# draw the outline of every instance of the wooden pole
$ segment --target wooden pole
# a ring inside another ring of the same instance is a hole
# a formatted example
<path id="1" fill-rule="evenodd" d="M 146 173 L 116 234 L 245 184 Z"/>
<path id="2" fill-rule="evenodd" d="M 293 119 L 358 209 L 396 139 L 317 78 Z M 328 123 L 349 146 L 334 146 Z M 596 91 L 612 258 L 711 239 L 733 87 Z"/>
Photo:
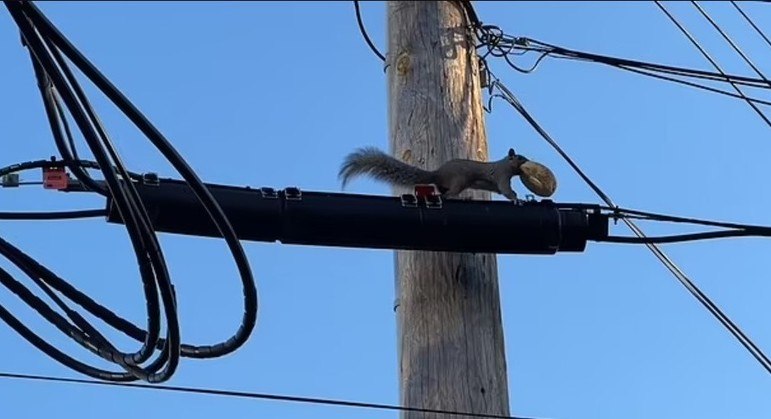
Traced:
<path id="1" fill-rule="evenodd" d="M 396 302 L 401 404 L 406 406 L 502 415 L 509 415 L 507 373 L 500 307 L 496 256 L 491 254 L 466 254 L 414 251 L 395 251 Z M 396 157 L 408 163 L 428 169 L 434 169 L 452 157 L 489 161 L 483 112 L 478 64 L 465 14 L 457 1 L 388 1 L 388 68 L 390 152 Z M 477 199 L 491 199 L 489 192 L 467 191 L 463 196 Z M 441 416 L 404 412 L 402 419 L 437 418 Z M 395 194 L 408 191 L 394 187 Z"/>

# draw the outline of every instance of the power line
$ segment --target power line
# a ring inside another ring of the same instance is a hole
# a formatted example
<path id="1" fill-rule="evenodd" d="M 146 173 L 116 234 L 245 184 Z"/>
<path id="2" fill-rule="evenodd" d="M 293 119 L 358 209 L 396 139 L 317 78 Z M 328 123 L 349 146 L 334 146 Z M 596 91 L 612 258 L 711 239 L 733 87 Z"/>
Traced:
<path id="1" fill-rule="evenodd" d="M 549 56 L 604 64 L 619 68 L 630 67 L 674 75 L 721 82 L 733 82 L 739 85 L 744 85 L 753 87 L 768 88 L 769 84 L 764 80 L 757 78 L 681 67 L 610 56 L 571 49 L 555 45 L 527 37 L 517 37 L 506 34 L 498 27 L 494 25 L 485 25 L 477 29 L 480 42 L 479 48 L 486 48 L 487 52 L 482 57 L 489 55 L 503 57 L 511 55 L 521 55 L 528 52 L 534 52 L 547 53 Z"/>
<path id="2" fill-rule="evenodd" d="M 357 23 L 359 30 L 365 41 L 373 53 L 382 61 L 386 62 L 386 57 L 379 50 L 370 37 L 362 18 L 360 7 L 360 2 L 357 0 L 353 0 Z M 456 0 L 455 3 L 459 4 L 466 14 L 471 26 L 475 28 L 481 25 L 481 23 L 471 2 L 467 0 Z"/>
<path id="3" fill-rule="evenodd" d="M 106 209 L 94 209 L 92 210 L 60 211 L 58 212 L 0 212 L 0 220 L 52 220 L 75 219 L 101 217 L 106 217 L 108 213 Z"/>
<path id="4" fill-rule="evenodd" d="M 360 9 L 360 5 L 358 0 L 353 0 L 357 22 L 360 32 L 369 47 L 375 55 L 379 57 L 382 61 L 386 61 L 385 57 L 379 50 L 369 36 L 362 18 Z"/>
<path id="5" fill-rule="evenodd" d="M 527 37 L 514 37 L 505 34 L 495 25 L 485 25 L 480 31 L 479 37 L 481 41 L 477 48 L 487 48 L 486 52 L 480 56 L 483 61 L 487 56 L 503 57 L 508 65 L 519 72 L 528 73 L 534 71 L 544 58 L 548 57 L 603 64 L 619 69 L 716 93 L 765 105 L 771 105 L 771 102 L 723 90 L 706 85 L 673 77 L 677 76 L 716 82 L 733 82 L 738 85 L 769 89 L 768 83 L 761 79 L 728 74 L 724 75 L 717 73 L 608 56 L 569 49 L 550 44 Z M 522 55 L 528 52 L 537 52 L 541 54 L 529 69 L 524 69 L 513 62 L 509 57 L 513 55 Z"/>
<path id="6" fill-rule="evenodd" d="M 691 0 L 691 3 L 700 13 L 716 30 L 726 41 L 744 60 L 753 70 L 760 77 L 771 86 L 771 84 L 765 76 L 749 58 L 727 34 L 696 1 Z"/>
<path id="7" fill-rule="evenodd" d="M 755 232 L 743 230 L 738 230 L 734 231 L 718 231 L 664 236 L 646 237 L 638 237 L 608 236 L 596 241 L 601 242 L 624 244 L 655 244 L 676 243 L 733 237 L 760 236 L 769 236 L 769 234 L 759 234 Z M 634 218 L 626 217 L 619 217 L 623 219 Z"/>
<path id="8" fill-rule="evenodd" d="M 721 324 L 729 330 L 732 334 L 760 363 L 767 372 L 771 373 L 771 362 L 761 349 L 755 345 L 753 341 L 743 333 L 741 329 L 705 294 L 687 276 L 655 243 L 651 243 L 651 238 L 647 237 L 639 227 L 629 217 L 620 217 L 625 224 L 631 229 L 638 238 L 676 278 Z M 579 175 L 610 208 L 618 208 L 605 193 L 583 172 L 529 113 L 519 101 L 498 79 L 493 76 L 494 80 L 489 89 L 497 88 L 502 94 L 497 96 L 505 100 L 526 119 L 529 123 L 568 163 Z"/>
<path id="9" fill-rule="evenodd" d="M 736 1 L 731 0 L 730 2 L 738 11 L 751 26 L 764 40 L 771 48 L 771 41 L 768 37 L 755 23 L 743 9 L 738 5 Z"/>
<path id="10" fill-rule="evenodd" d="M 719 72 L 724 75 L 726 74 L 717 63 L 706 51 L 699 43 L 675 17 L 663 6 L 659 0 L 654 0 L 655 3 L 659 8 L 681 32 L 700 52 L 715 68 Z M 764 121 L 771 128 L 771 120 L 750 100 L 746 96 L 733 81 L 728 81 L 742 97 Z"/>
<path id="11" fill-rule="evenodd" d="M 155 385 L 139 383 L 130 383 L 110 382 L 39 375 L 0 372 L 0 378 L 76 384 L 119 387 L 194 394 L 200 394 L 217 396 L 267 400 L 324 405 L 351 407 L 380 410 L 403 411 L 483 418 L 502 419 L 537 419 L 532 417 L 512 416 L 467 412 L 412 407 L 384 404 L 330 399 L 282 395 L 274 394 L 192 387 L 161 385 Z"/>
<path id="12" fill-rule="evenodd" d="M 626 243 L 671 243 L 718 238 L 757 236 L 764 237 L 771 237 L 771 227 L 700 219 L 689 217 L 675 216 L 625 208 L 600 206 L 601 210 L 611 211 L 615 218 L 623 217 L 651 221 L 660 221 L 701 225 L 733 229 L 728 231 L 711 232 L 655 237 L 645 239 L 611 236 L 604 239 L 595 239 L 601 242 Z M 108 211 L 104 209 L 42 212 L 0 212 L 0 220 L 53 220 L 103 217 L 107 216 Z M 45 160 L 39 160 L 0 168 L 0 176 L 9 173 L 9 167 L 18 169 L 23 167 L 27 170 L 38 165 L 46 166 L 53 163 Z M 564 154 L 563 158 L 567 158 L 574 169 L 580 171 L 582 178 L 589 179 L 568 155 Z M 513 96 L 507 88 L 501 84 L 496 86 L 506 92 L 508 96 Z M 558 204 L 558 206 L 575 207 L 580 204 Z M 58 165 L 65 165 L 61 160 Z M 32 182 L 37 185 L 43 182 Z M 593 189 L 598 187 L 592 183 Z"/>
<path id="13" fill-rule="evenodd" d="M 687 217 L 675 216 L 650 212 L 618 207 L 599 207 L 602 209 L 609 210 L 626 217 L 634 216 L 644 220 L 665 221 L 679 223 L 685 223 L 727 228 L 750 230 L 755 230 L 762 233 L 771 234 L 771 227 L 718 221 L 706 220 Z"/>
<path id="14" fill-rule="evenodd" d="M 754 109 L 770 127 L 771 122 L 754 103 L 770 104 L 768 102 L 747 97 L 736 84 L 742 84 L 760 87 L 769 85 L 768 80 L 711 19 L 705 15 L 729 42 L 757 72 L 762 80 L 727 75 L 720 67 L 687 31 L 659 2 L 655 1 L 658 6 L 709 61 L 718 70 L 719 74 L 621 59 L 571 51 L 543 43 L 547 49 L 531 48 L 527 46 L 529 38 L 505 38 L 499 28 L 493 25 L 482 26 L 477 17 L 474 21 L 482 45 L 489 49 L 485 55 L 502 56 L 511 67 L 523 73 L 531 73 L 548 54 L 561 55 L 567 58 L 605 63 L 621 69 L 680 83 L 706 90 L 743 99 Z M 727 328 L 760 363 L 771 374 L 771 362 L 765 355 L 685 274 L 674 262 L 655 245 L 656 241 L 663 243 L 677 241 L 747 235 L 756 234 L 747 230 L 699 233 L 688 235 L 653 237 L 647 237 L 631 219 L 622 215 L 622 219 L 638 238 L 610 236 L 608 240 L 618 243 L 644 243 L 657 258 L 700 303 Z M 496 88 L 504 94 L 491 96 L 490 101 L 495 96 L 503 98 L 523 116 L 531 125 L 563 158 L 603 201 L 611 207 L 617 208 L 610 199 L 579 167 L 532 117 L 508 89 L 488 69 L 487 73 L 495 80 L 490 86 L 491 93 Z M 736 95 L 732 93 L 654 73 L 651 71 L 659 71 L 675 75 L 681 75 L 728 82 L 737 91 Z M 542 54 L 531 68 L 526 70 L 519 67 L 509 60 L 508 56 L 514 49 L 527 50 L 540 50 Z M 771 43 L 753 22 L 734 4 L 759 32 L 771 46 Z M 696 3 L 691 2 L 698 8 L 703 11 Z"/>
<path id="15" fill-rule="evenodd" d="M 620 66 L 618 68 L 650 77 L 677 83 L 719 94 L 741 99 L 745 99 L 753 102 L 765 105 L 771 105 L 771 101 L 763 100 L 741 95 L 704 85 L 663 75 L 631 67 Z"/>

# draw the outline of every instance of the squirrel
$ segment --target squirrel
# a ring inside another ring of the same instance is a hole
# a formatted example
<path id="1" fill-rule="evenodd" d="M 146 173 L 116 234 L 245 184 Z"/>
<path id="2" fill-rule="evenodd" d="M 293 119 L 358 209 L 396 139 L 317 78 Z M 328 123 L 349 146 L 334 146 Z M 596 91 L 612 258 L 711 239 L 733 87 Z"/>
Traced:
<path id="1" fill-rule="evenodd" d="M 507 156 L 497 161 L 485 162 L 463 159 L 451 159 L 432 172 L 405 163 L 373 147 L 365 147 L 350 153 L 345 159 L 340 169 L 339 176 L 342 180 L 343 190 L 350 179 L 359 175 L 367 174 L 376 179 L 393 185 L 412 186 L 419 184 L 435 184 L 443 198 L 455 197 L 467 189 L 483 190 L 500 194 L 514 202 L 518 202 L 518 196 L 511 186 L 511 177 L 523 175 L 521 167 L 530 160 L 516 153 L 514 149 L 509 149 Z"/>

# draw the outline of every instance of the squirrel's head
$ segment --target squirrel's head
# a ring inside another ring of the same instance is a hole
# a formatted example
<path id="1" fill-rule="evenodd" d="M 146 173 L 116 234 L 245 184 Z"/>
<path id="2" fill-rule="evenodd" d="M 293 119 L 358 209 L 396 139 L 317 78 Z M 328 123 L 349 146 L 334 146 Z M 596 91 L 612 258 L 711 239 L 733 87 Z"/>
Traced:
<path id="1" fill-rule="evenodd" d="M 509 148 L 507 159 L 509 161 L 512 168 L 518 173 L 520 166 L 529 160 L 525 156 L 517 154 L 513 148 Z"/>

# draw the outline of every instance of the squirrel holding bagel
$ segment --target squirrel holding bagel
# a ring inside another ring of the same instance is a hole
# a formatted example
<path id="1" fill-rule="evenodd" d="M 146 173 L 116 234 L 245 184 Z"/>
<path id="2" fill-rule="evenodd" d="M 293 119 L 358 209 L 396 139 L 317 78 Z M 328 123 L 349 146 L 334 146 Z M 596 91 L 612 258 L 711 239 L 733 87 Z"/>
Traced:
<path id="1" fill-rule="evenodd" d="M 553 195 L 557 186 L 556 177 L 547 167 L 516 153 L 514 149 L 509 149 L 507 156 L 497 161 L 484 162 L 465 159 L 451 159 L 434 170 L 424 170 L 401 161 L 374 147 L 359 148 L 345 157 L 339 173 L 343 189 L 352 178 L 362 175 L 367 175 L 377 180 L 391 184 L 410 187 L 420 184 L 434 184 L 443 198 L 456 197 L 466 189 L 483 190 L 499 194 L 514 202 L 518 202 L 518 196 L 511 186 L 511 178 L 518 176 L 527 189 L 536 195 L 546 197 Z"/>

